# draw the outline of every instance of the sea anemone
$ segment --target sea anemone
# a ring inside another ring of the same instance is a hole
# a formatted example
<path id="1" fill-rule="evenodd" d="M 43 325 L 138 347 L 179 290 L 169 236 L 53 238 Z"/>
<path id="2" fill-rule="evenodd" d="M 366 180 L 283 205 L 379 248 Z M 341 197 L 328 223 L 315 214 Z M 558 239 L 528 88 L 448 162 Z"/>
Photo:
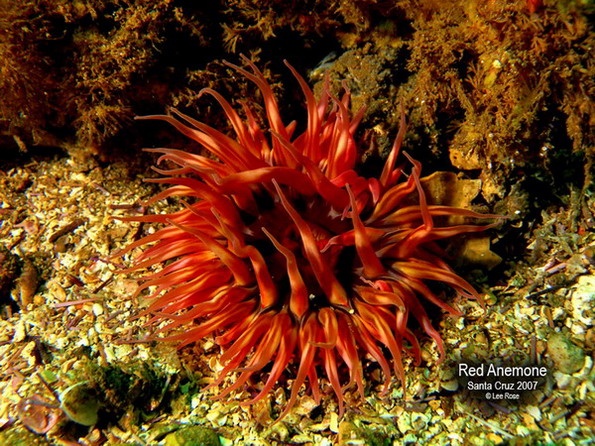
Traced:
<path id="1" fill-rule="evenodd" d="M 152 314 L 151 322 L 160 326 L 154 333 L 168 333 L 164 339 L 186 345 L 211 336 L 224 349 L 219 359 L 223 369 L 212 385 L 218 387 L 231 372 L 237 373 L 235 381 L 217 395 L 223 398 L 257 378 L 255 396 L 243 404 L 252 404 L 270 392 L 284 373 L 294 370 L 290 394 L 280 418 L 289 413 L 304 383 L 317 403 L 321 397 L 319 373 L 324 376 L 338 398 L 339 414 L 344 412 L 344 387 L 353 384 L 364 397 L 364 357 L 379 363 L 387 390 L 394 373 L 404 384 L 403 353 L 420 362 L 420 346 L 416 333 L 423 332 L 433 339 L 442 358 L 444 354 L 443 342 L 425 310 L 430 303 L 455 316 L 461 313 L 439 297 L 436 284 L 445 284 L 464 298 L 479 299 L 478 293 L 448 265 L 438 241 L 462 234 L 486 230 L 491 225 L 447 224 L 449 217 L 480 219 L 488 216 L 464 209 L 428 203 L 420 179 L 422 165 L 407 154 L 403 165 L 396 165 L 406 126 L 402 115 L 398 136 L 377 177 L 365 178 L 355 169 L 360 155 L 354 136 L 364 110 L 350 117 L 348 88 L 339 99 L 332 94 L 328 80 L 318 100 L 296 69 L 285 63 L 297 80 L 305 97 L 307 116 L 306 129 L 296 136 L 296 123 L 283 124 L 276 98 L 261 71 L 245 57 L 247 68 L 226 64 L 259 87 L 267 120 L 263 127 L 249 104 L 242 103 L 243 116 L 219 93 L 207 87 L 199 93 L 211 95 L 221 106 L 234 132 L 232 137 L 173 109 L 170 115 L 147 116 L 140 119 L 164 120 L 205 149 L 202 155 L 167 148 L 147 149 L 160 155 L 158 163 L 168 162 L 168 169 L 154 168 L 162 177 L 148 181 L 171 185 L 146 203 L 177 197 L 182 209 L 172 213 L 129 217 L 128 221 L 160 224 L 161 228 L 128 246 L 121 254 L 143 247 L 128 271 L 163 266 L 144 277 L 138 291 L 150 290 L 150 303 L 144 314 Z"/>

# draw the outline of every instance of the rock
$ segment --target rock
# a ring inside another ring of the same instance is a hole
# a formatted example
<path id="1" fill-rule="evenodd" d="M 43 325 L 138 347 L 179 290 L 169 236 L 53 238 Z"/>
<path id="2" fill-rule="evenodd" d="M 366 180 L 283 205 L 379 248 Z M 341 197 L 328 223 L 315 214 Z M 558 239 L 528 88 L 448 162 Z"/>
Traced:
<path id="1" fill-rule="evenodd" d="M 60 407 L 64 412 L 68 418 L 77 423 L 86 426 L 92 426 L 98 422 L 98 412 L 100 405 L 95 390 L 89 387 L 85 381 L 74 385 L 65 390 L 61 397 L 61 403 Z"/>
<path id="2" fill-rule="evenodd" d="M 572 374 L 580 370 L 584 363 L 585 354 L 583 350 L 571 342 L 566 336 L 561 333 L 554 333 L 548 338 L 547 347 L 547 351 L 557 370 L 566 374 Z"/>
<path id="3" fill-rule="evenodd" d="M 165 439 L 165 446 L 220 446 L 220 441 L 216 432 L 209 428 L 201 426 L 189 426 L 181 429 L 166 436 Z"/>

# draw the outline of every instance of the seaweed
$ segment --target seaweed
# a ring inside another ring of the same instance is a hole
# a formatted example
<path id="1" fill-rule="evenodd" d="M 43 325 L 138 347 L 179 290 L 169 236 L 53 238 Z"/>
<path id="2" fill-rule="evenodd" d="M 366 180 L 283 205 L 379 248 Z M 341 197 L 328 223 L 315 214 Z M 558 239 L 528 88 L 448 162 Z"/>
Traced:
<path id="1" fill-rule="evenodd" d="M 550 2 L 532 15 L 525 2 L 454 2 L 430 8 L 414 1 L 402 8 L 411 13 L 416 31 L 410 44 L 412 52 L 407 69 L 416 74 L 401 95 L 402 99 L 413 106 L 414 119 L 424 126 L 438 131 L 455 167 L 465 170 L 482 169 L 498 176 L 490 180 L 492 190 L 485 195 L 504 196 L 505 179 L 510 176 L 522 177 L 527 172 L 541 171 L 559 179 L 558 185 L 569 180 L 569 173 L 558 171 L 560 163 L 575 174 L 571 152 L 583 154 L 585 147 L 593 147 L 592 127 L 595 111 L 591 98 L 595 92 L 594 69 L 589 49 L 593 44 L 593 34 L 587 17 L 579 4 Z M 592 165 L 593 153 L 585 153 L 587 165 Z M 588 183 L 590 175 L 586 169 L 583 178 Z"/>
<path id="2" fill-rule="evenodd" d="M 287 9 L 282 1 L 229 0 L 202 6 L 181 0 L 156 3 L 146 0 L 30 1 L 18 6 L 7 0 L 0 0 L 0 56 L 12 62 L 0 68 L 0 131 L 4 141 L 25 150 L 29 144 L 53 145 L 63 142 L 102 154 L 106 148 L 132 144 L 143 135 L 130 121 L 134 115 L 161 111 L 169 104 L 197 111 L 197 90 L 208 85 L 224 92 L 237 90 L 234 79 L 221 64 L 221 59 L 242 52 L 276 72 L 285 56 L 300 70 L 310 69 L 330 52 L 339 53 L 338 64 L 326 63 L 323 68 L 350 79 L 356 104 L 369 103 L 371 129 L 388 142 L 387 132 L 396 127 L 396 105 L 403 102 L 408 110 L 412 140 L 431 158 L 469 172 L 483 170 L 485 198 L 504 197 L 508 177 L 556 177 L 560 183 L 570 179 L 578 162 L 584 161 L 583 183 L 590 183 L 593 158 L 593 116 L 594 70 L 590 50 L 594 42 L 587 4 L 571 1 L 560 2 L 400 1 L 307 0 Z M 128 138 L 125 145 L 118 137 Z"/>
<path id="3" fill-rule="evenodd" d="M 184 42 L 198 54 L 204 42 L 202 20 L 196 19 L 201 10 L 186 11 L 174 2 L 155 2 L 144 0 L 103 1 L 97 0 L 71 2 L 40 0 L 19 4 L 6 0 L 0 0 L 0 56 L 9 62 L 0 69 L 0 92 L 4 96 L 0 106 L 0 130 L 5 137 L 14 139 L 22 151 L 26 151 L 28 145 L 69 145 L 86 147 L 90 152 L 100 153 L 123 128 L 128 128 L 133 116 L 145 107 L 168 102 L 170 91 L 176 87 L 163 87 L 176 77 L 183 78 L 186 66 L 172 63 L 172 58 L 196 60 L 182 53 L 168 50 L 178 42 Z"/>
<path id="4" fill-rule="evenodd" d="M 0 70 L 0 141 L 17 146 L 19 150 L 26 151 L 26 144 L 30 142 L 39 143 L 47 138 L 46 125 L 52 114 L 51 91 L 56 85 L 51 68 L 52 62 L 46 51 L 53 46 L 60 37 L 60 18 L 42 7 L 34 0 L 16 3 L 9 0 L 0 0 L 0 58 L 3 62 Z M 56 2 L 58 7 L 62 2 Z"/>

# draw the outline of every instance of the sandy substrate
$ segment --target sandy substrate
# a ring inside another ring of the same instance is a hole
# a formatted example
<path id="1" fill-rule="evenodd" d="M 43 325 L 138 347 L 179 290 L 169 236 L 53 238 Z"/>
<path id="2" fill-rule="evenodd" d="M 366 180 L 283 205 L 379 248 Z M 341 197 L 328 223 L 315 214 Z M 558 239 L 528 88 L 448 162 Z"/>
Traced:
<path id="1" fill-rule="evenodd" d="M 529 250 L 547 248 L 550 260 L 546 263 L 521 262 L 496 284 L 480 284 L 486 295 L 486 310 L 474 302 L 458 302 L 466 317 L 436 320 L 447 347 L 447 359 L 439 366 L 434 344 L 424 340 L 424 363 L 419 367 L 406 363 L 406 394 L 396 380 L 384 396 L 380 370 L 368 358 L 363 359 L 368 377 L 365 402 L 351 389 L 346 392 L 347 412 L 341 420 L 336 413 L 337 405 L 328 383 L 321 383 L 325 396 L 320 407 L 307 394 L 301 397 L 292 413 L 279 423 L 272 423 L 288 393 L 281 386 L 267 399 L 249 407 L 238 405 L 254 394 L 250 389 L 234 394 L 230 402 L 213 399 L 218 389 L 205 389 L 221 369 L 218 347 L 209 339 L 181 351 L 163 343 L 144 343 L 146 317 L 134 318 L 146 303 L 134 295 L 138 276 L 117 273 L 121 260 L 107 256 L 152 228 L 114 221 L 113 216 L 133 214 L 156 187 L 131 177 L 125 164 L 118 162 L 105 167 L 91 161 L 84 163 L 65 156 L 31 161 L 0 171 L 0 244 L 4 248 L 1 275 L 9 278 L 3 291 L 0 324 L 0 444 L 21 444 L 177 444 L 187 425 L 202 425 L 216 436 L 213 444 L 256 445 L 306 444 L 319 445 L 396 444 L 475 445 L 508 444 L 588 444 L 594 437 L 595 370 L 593 366 L 595 279 L 595 234 L 582 230 L 571 231 L 566 210 L 549 213 L 528 242 Z M 483 389 L 472 392 L 456 375 L 458 363 L 472 360 L 478 365 L 542 366 L 547 370 L 547 377 L 514 379 L 513 396 L 490 400 Z M 283 386 L 292 384 L 290 374 Z"/>

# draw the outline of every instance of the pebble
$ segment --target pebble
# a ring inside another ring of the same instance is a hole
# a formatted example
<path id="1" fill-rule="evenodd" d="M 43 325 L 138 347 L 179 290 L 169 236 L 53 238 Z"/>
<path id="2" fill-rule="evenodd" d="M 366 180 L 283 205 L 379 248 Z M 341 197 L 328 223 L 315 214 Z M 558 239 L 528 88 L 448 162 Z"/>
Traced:
<path id="1" fill-rule="evenodd" d="M 554 333 L 548 338 L 547 345 L 547 351 L 557 370 L 565 374 L 572 374 L 578 371 L 584 364 L 585 353 L 580 347 L 572 343 L 568 337 L 561 333 Z"/>
<path id="2" fill-rule="evenodd" d="M 61 396 L 61 402 L 60 407 L 68 417 L 68 418 L 77 423 L 86 426 L 92 426 L 96 424 L 98 420 L 98 411 L 100 405 L 96 393 L 85 381 L 74 385 L 66 389 Z"/>
<path id="3" fill-rule="evenodd" d="M 586 326 L 593 326 L 595 322 L 595 318 L 593 310 L 595 302 L 595 275 L 586 275 L 579 277 L 576 284 L 572 289 L 572 293 L 570 302 L 572 309 L 572 315 L 575 320 L 579 321 Z"/>
<path id="4" fill-rule="evenodd" d="M 31 261 L 26 260 L 23 265 L 22 271 L 17 281 L 17 285 L 19 305 L 22 309 L 26 308 L 29 304 L 33 302 L 33 297 L 38 287 L 39 283 L 38 273 L 36 268 Z"/>
<path id="5" fill-rule="evenodd" d="M 216 432 L 209 428 L 202 426 L 189 426 L 181 429 L 167 435 L 164 441 L 165 446 L 219 446 L 222 445 Z"/>

